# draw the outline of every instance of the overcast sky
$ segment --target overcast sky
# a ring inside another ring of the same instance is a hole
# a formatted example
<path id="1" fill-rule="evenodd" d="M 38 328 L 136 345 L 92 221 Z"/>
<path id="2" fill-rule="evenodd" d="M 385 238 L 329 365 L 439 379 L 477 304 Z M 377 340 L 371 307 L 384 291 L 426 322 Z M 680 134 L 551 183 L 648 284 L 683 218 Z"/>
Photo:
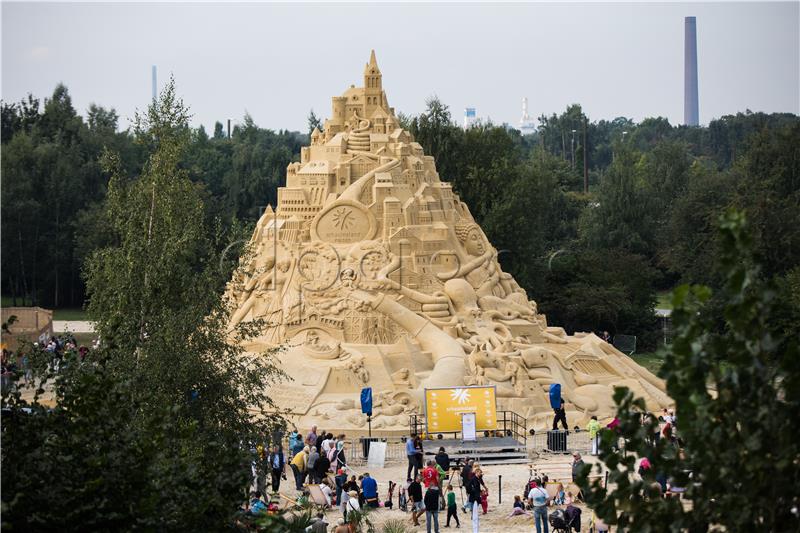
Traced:
<path id="1" fill-rule="evenodd" d="M 2 3 L 2 99 L 15 102 L 30 92 L 39 97 L 49 96 L 58 81 L 66 84 L 80 113 L 92 102 L 118 110 L 124 127 L 136 108 L 147 106 L 151 92 L 151 65 L 158 65 L 159 86 L 172 72 L 180 94 L 194 113 L 193 123 L 211 129 L 216 120 L 239 122 L 247 111 L 261 127 L 305 130 L 309 108 L 326 118 L 330 112 L 330 99 L 352 84 L 361 85 L 363 67 L 374 47 L 390 104 L 403 113 L 421 113 L 426 98 L 437 93 L 460 122 L 464 107 L 476 107 L 479 116 L 516 125 L 521 115 L 521 97 L 528 96 L 531 115 L 558 113 L 571 103 L 581 103 L 591 119 L 664 116 L 676 125 L 683 120 L 683 72 L 684 16 L 697 16 L 700 118 L 702 124 L 722 115 L 745 110 L 800 113 L 800 2 L 777 3 L 610 4 L 270 4 L 175 3 L 154 4 Z"/>

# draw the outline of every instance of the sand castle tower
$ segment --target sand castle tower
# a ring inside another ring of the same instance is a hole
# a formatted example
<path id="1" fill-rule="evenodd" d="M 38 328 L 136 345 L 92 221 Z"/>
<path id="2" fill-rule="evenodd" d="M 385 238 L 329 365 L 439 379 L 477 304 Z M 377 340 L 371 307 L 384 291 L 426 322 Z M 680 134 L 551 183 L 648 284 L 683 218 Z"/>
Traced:
<path id="1" fill-rule="evenodd" d="M 292 411 L 298 425 L 319 424 L 322 428 L 356 434 L 366 430 L 366 418 L 359 410 L 358 393 L 363 386 L 373 386 L 375 401 L 372 429 L 398 433 L 408 429 L 408 415 L 420 411 L 424 388 L 494 384 L 500 408 L 522 414 L 533 428 L 545 426 L 552 417 L 547 394 L 550 383 L 561 383 L 570 423 L 582 423 L 593 414 L 605 419 L 613 414 L 612 388 L 623 384 L 645 398 L 652 411 L 671 404 L 661 380 L 591 333 L 568 336 L 562 328 L 550 326 L 533 301 L 497 261 L 497 252 L 449 184 L 440 180 L 434 160 L 399 124 L 383 90 L 382 76 L 373 51 L 364 71 L 364 87 L 351 87 L 332 101 L 332 109 L 322 131 L 313 131 L 310 146 L 302 148 L 300 162 L 288 165 L 285 187 L 279 188 L 277 209 L 268 209 L 258 223 L 251 240 L 252 251 L 227 291 L 235 308 L 232 323 L 262 318 L 266 325 L 251 350 L 284 345 L 279 364 L 292 380 L 272 387 L 270 393 L 279 405 Z"/>

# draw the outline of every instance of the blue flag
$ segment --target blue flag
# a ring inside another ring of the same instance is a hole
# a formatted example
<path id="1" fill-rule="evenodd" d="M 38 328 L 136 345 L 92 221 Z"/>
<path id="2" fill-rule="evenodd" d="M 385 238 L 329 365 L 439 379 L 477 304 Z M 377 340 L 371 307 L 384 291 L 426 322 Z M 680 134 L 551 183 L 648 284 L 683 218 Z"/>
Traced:
<path id="1" fill-rule="evenodd" d="M 372 407 L 373 403 L 372 396 L 372 387 L 366 387 L 361 390 L 361 407 L 362 413 L 366 414 L 371 417 L 372 411 Z"/>

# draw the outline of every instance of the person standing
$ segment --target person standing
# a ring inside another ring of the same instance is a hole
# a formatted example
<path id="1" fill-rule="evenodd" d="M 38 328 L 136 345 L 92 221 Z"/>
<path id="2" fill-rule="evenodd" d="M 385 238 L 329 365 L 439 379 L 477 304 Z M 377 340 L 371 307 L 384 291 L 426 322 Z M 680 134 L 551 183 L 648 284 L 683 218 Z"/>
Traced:
<path id="1" fill-rule="evenodd" d="M 307 435 L 305 439 L 305 444 L 311 447 L 315 447 L 317 439 L 317 426 L 313 425 L 310 432 Z"/>
<path id="2" fill-rule="evenodd" d="M 555 430 L 557 429 L 559 421 L 562 423 L 563 430 L 569 430 L 566 418 L 565 409 L 565 402 L 562 396 L 560 399 L 559 407 L 554 409 L 554 413 L 555 415 L 553 420 L 552 429 Z"/>
<path id="3" fill-rule="evenodd" d="M 429 487 L 424 496 L 424 502 L 426 517 L 426 529 L 427 533 L 431 533 L 431 525 L 433 524 L 435 533 L 439 533 L 438 510 L 439 512 L 439 495 L 438 484 Z"/>
<path id="4" fill-rule="evenodd" d="M 598 455 L 598 447 L 600 424 L 598 421 L 597 416 L 592 416 L 586 428 L 589 433 L 590 440 L 591 444 L 591 455 L 595 456 Z"/>
<path id="5" fill-rule="evenodd" d="M 416 434 L 412 433 L 406 441 L 406 451 L 408 462 L 407 478 L 412 479 L 412 469 L 415 478 L 419 472 L 419 468 L 416 461 Z"/>
<path id="6" fill-rule="evenodd" d="M 537 533 L 542 533 L 542 527 L 539 523 L 543 523 L 544 533 L 548 533 L 549 529 L 547 511 L 546 507 L 548 500 L 548 495 L 546 490 L 540 486 L 540 479 L 535 479 L 532 483 L 532 487 L 528 495 L 528 499 L 530 500 L 533 510 L 535 525 Z"/>
<path id="7" fill-rule="evenodd" d="M 480 468 L 476 466 L 473 471 L 466 488 L 468 496 L 468 503 L 472 513 L 472 519 L 473 533 L 479 533 L 480 509 L 482 472 Z"/>
<path id="8" fill-rule="evenodd" d="M 309 478 L 309 482 L 315 484 L 320 482 L 317 475 L 316 465 L 320 458 L 319 452 L 315 446 L 311 446 L 308 455 L 306 463 L 307 470 Z"/>
<path id="9" fill-rule="evenodd" d="M 571 469 L 572 469 L 572 482 L 576 483 L 582 468 L 585 464 L 581 457 L 581 453 L 575 452 L 573 454 L 573 461 Z"/>
<path id="10" fill-rule="evenodd" d="M 424 512 L 424 505 L 422 491 L 422 487 L 419 475 L 416 475 L 414 479 L 410 484 L 408 488 L 408 492 L 409 498 L 412 504 L 412 521 L 413 525 L 419 527 L 420 525 L 418 519 Z"/>
<path id="11" fill-rule="evenodd" d="M 422 470 L 424 465 L 423 460 L 424 455 L 423 444 L 423 440 L 421 436 L 417 435 L 414 440 L 415 451 L 416 465 L 418 470 Z"/>
<path id="12" fill-rule="evenodd" d="M 294 428 L 289 437 L 289 443 L 291 455 L 290 458 L 292 458 L 303 449 L 304 446 L 302 437 L 299 433 L 296 428 Z"/>
<path id="13" fill-rule="evenodd" d="M 445 451 L 445 447 L 440 447 L 438 452 L 435 457 L 436 463 L 447 473 L 450 469 L 450 460 L 448 455 Z"/>
<path id="14" fill-rule="evenodd" d="M 272 492 L 274 493 L 278 493 L 282 476 L 284 476 L 285 460 L 283 452 L 278 445 L 275 445 L 268 457 L 268 464 L 270 468 Z"/>
<path id="15" fill-rule="evenodd" d="M 447 487 L 447 493 L 446 497 L 447 505 L 447 521 L 445 527 L 450 527 L 450 521 L 451 517 L 455 518 L 456 527 L 460 528 L 460 524 L 459 519 L 457 513 L 456 496 L 452 485 L 449 484 Z"/>

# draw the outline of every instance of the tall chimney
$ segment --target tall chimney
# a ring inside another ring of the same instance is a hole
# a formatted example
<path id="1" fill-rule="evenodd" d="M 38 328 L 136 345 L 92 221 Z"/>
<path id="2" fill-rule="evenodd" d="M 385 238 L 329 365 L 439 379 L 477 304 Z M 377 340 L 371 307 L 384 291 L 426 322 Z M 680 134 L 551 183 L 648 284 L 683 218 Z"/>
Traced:
<path id="1" fill-rule="evenodd" d="M 156 65 L 152 65 L 152 99 L 155 101 L 157 98 L 157 69 Z"/>
<path id="2" fill-rule="evenodd" d="M 697 54 L 696 22 L 696 18 L 692 16 L 690 17 L 685 17 L 685 51 L 684 64 L 685 68 L 684 77 L 684 124 L 688 126 L 699 126 L 698 83 Z"/>

